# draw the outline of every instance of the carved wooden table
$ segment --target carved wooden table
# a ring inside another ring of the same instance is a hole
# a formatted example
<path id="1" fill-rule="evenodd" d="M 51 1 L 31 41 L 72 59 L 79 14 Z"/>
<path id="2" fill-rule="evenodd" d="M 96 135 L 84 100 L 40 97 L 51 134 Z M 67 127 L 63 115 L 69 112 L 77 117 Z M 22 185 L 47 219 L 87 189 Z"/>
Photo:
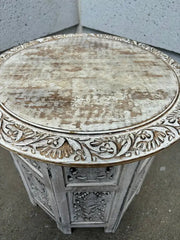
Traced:
<path id="1" fill-rule="evenodd" d="M 143 44 L 123 38 L 104 35 L 78 35 L 56 36 L 39 39 L 12 49 L 2 54 L 0 60 L 0 130 L 0 144 L 10 150 L 32 203 L 41 207 L 56 221 L 59 229 L 65 233 L 71 233 L 71 228 L 80 227 L 104 227 L 106 232 L 114 232 L 130 202 L 138 192 L 145 176 L 152 161 L 152 156 L 157 152 L 169 146 L 180 138 L 179 66 L 176 62 L 166 55 L 153 48 Z"/>

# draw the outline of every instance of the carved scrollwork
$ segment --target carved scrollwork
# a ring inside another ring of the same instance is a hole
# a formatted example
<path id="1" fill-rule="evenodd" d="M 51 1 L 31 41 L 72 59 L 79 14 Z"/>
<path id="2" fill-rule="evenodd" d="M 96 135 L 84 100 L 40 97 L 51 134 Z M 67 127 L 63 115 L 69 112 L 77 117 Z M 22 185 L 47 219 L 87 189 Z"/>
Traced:
<path id="1" fill-rule="evenodd" d="M 0 144 L 9 149 L 15 151 L 19 154 L 23 154 L 29 158 L 35 158 L 40 160 L 64 164 L 89 165 L 96 163 L 101 164 L 109 164 L 116 163 L 124 161 L 133 160 L 134 158 L 143 157 L 156 152 L 168 146 L 180 138 L 180 101 L 179 97 L 173 106 L 174 110 L 164 114 L 164 117 L 162 117 L 148 125 L 143 127 L 125 130 L 120 130 L 116 132 L 98 135 L 94 134 L 90 135 L 86 134 L 82 135 L 44 130 L 40 128 L 34 127 L 18 120 L 7 113 L 4 108 L 0 108 Z M 158 50 L 143 43 L 120 37 L 97 34 L 88 34 L 87 36 L 91 38 L 92 37 L 108 39 L 116 41 L 123 42 L 136 46 L 155 55 L 168 64 L 179 78 L 180 74 L 180 65 L 167 55 Z M 0 65 L 14 54 L 24 49 L 34 45 L 55 40 L 69 38 L 76 38 L 84 36 L 85 34 L 69 35 L 60 35 L 38 39 L 11 49 L 0 55 Z"/>
<path id="2" fill-rule="evenodd" d="M 149 151 L 156 148 L 156 147 L 160 147 L 164 142 L 167 137 L 170 142 L 175 136 L 175 135 L 170 129 L 162 127 L 158 127 L 158 129 L 154 128 L 153 130 L 153 128 L 145 130 L 143 130 L 137 133 L 135 143 L 134 141 L 134 146 L 136 149 L 140 149 L 143 151 Z"/>
<path id="3" fill-rule="evenodd" d="M 0 143 L 11 150 L 14 150 L 21 154 L 39 159 L 66 164 L 70 163 L 85 164 L 90 164 L 95 162 L 100 163 L 112 163 L 112 160 L 119 161 L 127 160 L 129 159 L 148 155 L 159 150 L 180 138 L 180 108 L 178 104 L 175 110 L 168 114 L 168 115 L 152 126 L 130 131 L 126 133 L 125 131 L 99 137 L 95 136 L 89 136 L 85 138 L 86 136 L 56 133 L 48 133 L 47 131 L 33 127 L 33 128 L 24 123 L 20 124 L 1 109 L 0 120 L 0 124 L 1 128 L 0 133 Z"/>
<path id="4" fill-rule="evenodd" d="M 74 147 L 69 143 L 68 138 L 65 138 L 51 134 L 44 133 L 40 131 L 34 131 L 31 129 L 23 125 L 17 124 L 13 121 L 6 117 L 3 117 L 3 115 L 1 112 L 1 122 L 0 120 L 1 128 L 1 137 L 4 142 L 9 143 L 14 146 L 16 146 L 17 149 L 21 149 L 22 151 L 26 152 L 30 151 L 32 154 L 36 154 L 37 152 L 42 156 L 53 159 L 60 159 L 67 158 L 76 153 L 75 158 L 77 158 L 78 154 L 80 155 L 79 151 L 77 150 L 82 151 L 82 149 L 77 149 L 77 147 Z M 71 142 L 72 143 L 73 139 Z M 82 156 L 81 159 L 82 161 Z"/>
<path id="5" fill-rule="evenodd" d="M 178 123 L 176 124 L 180 125 L 180 107 L 174 111 L 167 116 L 167 118 L 168 122 L 173 124 Z"/>
<path id="6" fill-rule="evenodd" d="M 47 140 L 47 146 L 42 146 L 42 145 L 38 147 L 37 148 L 41 155 L 53 158 L 53 159 L 57 159 L 57 158 L 61 159 L 63 158 L 67 158 L 73 154 L 74 153 L 74 149 L 70 145 L 66 139 L 62 138 L 58 138 L 54 139 L 51 139 Z"/>

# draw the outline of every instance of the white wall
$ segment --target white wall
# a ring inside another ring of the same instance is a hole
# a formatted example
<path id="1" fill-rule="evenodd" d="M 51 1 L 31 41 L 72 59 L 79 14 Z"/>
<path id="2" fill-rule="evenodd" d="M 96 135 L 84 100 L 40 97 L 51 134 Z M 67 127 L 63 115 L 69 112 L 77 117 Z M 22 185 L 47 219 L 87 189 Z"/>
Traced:
<path id="1" fill-rule="evenodd" d="M 72 26 L 78 24 L 78 9 L 77 0 L 0 0 L 0 51 L 7 49 L 19 44 L 26 42 L 30 40 L 50 34 Z"/>
<path id="2" fill-rule="evenodd" d="M 81 11 L 81 24 L 84 26 L 83 31 L 87 32 L 100 31 L 111 34 L 122 36 L 146 43 L 159 48 L 163 49 L 176 60 L 180 62 L 180 55 L 172 52 L 180 53 L 180 0 L 79 0 Z M 25 42 L 47 35 L 57 32 L 62 33 L 76 32 L 76 27 L 71 27 L 79 24 L 78 7 L 78 0 L 0 0 L 0 51 L 2 51 Z"/>
<path id="3" fill-rule="evenodd" d="M 162 48 L 179 53 L 180 53 L 180 0 L 81 0 L 81 22 L 83 26 L 105 32 L 125 37 L 152 45 L 158 47 Z"/>

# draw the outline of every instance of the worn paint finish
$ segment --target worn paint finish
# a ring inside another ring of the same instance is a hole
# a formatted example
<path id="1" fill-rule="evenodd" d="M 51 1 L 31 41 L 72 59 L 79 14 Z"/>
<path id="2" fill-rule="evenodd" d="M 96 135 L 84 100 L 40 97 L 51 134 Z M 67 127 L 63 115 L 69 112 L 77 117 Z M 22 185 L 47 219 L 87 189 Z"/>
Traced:
<path id="1" fill-rule="evenodd" d="M 59 35 L 36 40 L 19 46 L 4 53 L 0 57 L 0 97 L 1 101 L 0 108 L 0 144 L 8 149 L 26 157 L 56 164 L 82 167 L 110 166 L 138 160 L 152 155 L 174 143 L 180 138 L 180 107 L 179 86 L 180 66 L 174 60 L 163 53 L 147 45 L 123 38 L 105 35 L 83 34 L 75 35 Z"/>
<path id="2" fill-rule="evenodd" d="M 89 132 L 106 131 L 125 128 L 146 122 L 160 115 L 172 105 L 176 98 L 179 90 L 177 78 L 171 67 L 162 60 L 150 52 L 136 46 L 123 42 L 100 38 L 91 35 L 82 37 L 66 38 L 62 38 L 42 43 L 39 43 L 15 54 L 5 61 L 0 67 L 0 100 L 9 111 L 30 122 L 47 127 L 51 127 L 76 132 Z"/>
<path id="3" fill-rule="evenodd" d="M 139 192 L 144 179 L 153 160 L 153 158 L 148 158 L 142 161 L 125 165 L 126 166 L 118 166 L 102 168 L 82 168 L 55 166 L 54 164 L 38 163 L 31 159 L 25 158 L 16 154 L 12 154 L 16 166 L 20 174 L 30 199 L 33 205 L 38 205 L 43 208 L 43 210 L 55 220 L 59 229 L 64 233 L 69 234 L 71 233 L 72 228 L 83 227 L 103 227 L 105 232 L 115 232 L 124 213 L 135 196 Z"/>
<path id="4" fill-rule="evenodd" d="M 165 148 L 180 138 L 180 99 L 178 93 L 179 87 L 176 75 L 179 76 L 178 65 L 170 58 L 158 51 L 148 46 L 126 39 L 101 35 L 73 35 L 69 36 L 58 36 L 37 40 L 9 51 L 0 56 L 0 82 L 0 144 L 12 151 L 18 153 L 12 155 L 33 204 L 39 204 L 56 221 L 59 228 L 65 233 L 70 233 L 73 227 L 105 227 L 105 232 L 114 232 L 125 211 L 133 198 L 139 191 L 144 178 L 152 161 L 149 156 Z M 145 160 L 113 168 L 112 165 L 143 159 Z M 48 127 L 62 128 L 67 131 L 53 129 L 49 129 Z M 67 166 L 63 167 L 46 163 L 54 163 Z M 31 123 L 36 123 L 45 127 L 35 126 Z M 36 163 L 33 158 L 44 162 Z M 77 167 L 91 167 L 82 170 Z M 140 125 L 144 121 L 149 124 Z M 18 116 L 12 116 L 12 111 Z M 105 168 L 90 168 L 108 166 Z M 125 128 L 129 123 L 131 127 Z M 166 87 L 170 80 L 169 88 Z M 140 123 L 138 127 L 133 125 Z M 98 130 L 106 132 L 95 132 Z M 85 131 L 80 133 L 75 131 Z M 26 119 L 25 123 L 22 118 Z"/>

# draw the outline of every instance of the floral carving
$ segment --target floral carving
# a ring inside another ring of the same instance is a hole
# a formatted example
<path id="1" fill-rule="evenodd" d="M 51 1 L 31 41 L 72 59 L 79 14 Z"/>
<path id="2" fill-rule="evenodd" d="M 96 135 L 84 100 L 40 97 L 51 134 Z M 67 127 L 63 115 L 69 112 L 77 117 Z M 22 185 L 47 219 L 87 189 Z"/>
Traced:
<path id="1" fill-rule="evenodd" d="M 67 158 L 71 156 L 74 152 L 74 149 L 69 144 L 66 139 L 60 138 L 56 138 L 58 139 L 49 139 L 47 142 L 47 146 L 43 146 L 37 147 L 37 149 L 40 153 L 42 156 L 49 157 L 53 159 L 58 159 Z"/>
<path id="2" fill-rule="evenodd" d="M 177 122 L 180 126 L 180 109 L 178 109 L 168 115 L 167 118 L 167 119 L 169 123 L 173 123 Z"/>
<path id="3" fill-rule="evenodd" d="M 76 152 L 76 154 L 74 158 L 74 161 L 85 161 L 86 159 L 86 157 L 84 153 L 83 149 L 78 149 Z"/>
<path id="4" fill-rule="evenodd" d="M 96 221 L 105 222 L 105 217 L 106 207 L 109 200 L 110 202 L 110 198 L 112 194 L 111 192 L 74 192 L 73 195 L 73 221 L 88 221 L 86 222 Z"/>
<path id="5" fill-rule="evenodd" d="M 118 132 L 114 134 L 108 135 L 102 137 L 92 136 L 84 137 L 86 136 L 57 133 L 50 133 L 44 130 L 41 130 L 23 123 L 19 124 L 11 117 L 1 110 L 0 121 L 0 143 L 11 150 L 14 150 L 29 157 L 35 156 L 35 158 L 66 164 L 70 163 L 85 164 L 90 164 L 94 162 L 101 163 L 109 162 L 112 163 L 112 160 L 119 161 L 127 160 L 142 156 L 146 156 L 150 153 L 153 153 L 167 146 L 180 138 L 180 110 L 179 106 L 165 117 L 155 124 L 155 125 L 127 132 Z"/>
<path id="6" fill-rule="evenodd" d="M 141 149 L 143 151 L 150 151 L 151 149 L 155 149 L 156 147 L 160 147 L 162 143 L 164 143 L 165 140 L 167 136 L 170 142 L 175 136 L 175 134 L 168 129 L 163 129 L 165 128 L 160 129 L 152 131 L 151 129 L 144 130 L 137 133 L 137 135 L 136 139 L 135 144 L 134 143 L 135 148 Z"/>
<path id="7" fill-rule="evenodd" d="M 108 139 L 104 138 L 106 139 L 101 138 L 98 138 L 94 139 L 94 141 L 90 142 L 90 146 L 93 150 L 94 152 L 98 152 L 102 157 L 104 156 L 109 157 L 113 157 L 117 152 L 117 146 L 114 142 L 107 138 Z"/>
<path id="8" fill-rule="evenodd" d="M 180 138 L 180 101 L 178 98 L 173 107 L 175 109 L 169 113 L 164 114 L 164 116 L 148 125 L 140 127 L 136 129 L 130 129 L 112 133 L 102 134 L 101 136 L 94 134 L 90 135 L 82 134 L 81 135 L 68 133 L 49 131 L 34 127 L 17 120 L 8 114 L 3 109 L 0 109 L 0 144 L 9 149 L 25 155 L 30 158 L 33 157 L 37 159 L 58 163 L 84 165 L 98 163 L 108 164 L 131 160 L 139 157 L 143 157 L 160 150 L 168 146 Z M 94 37 L 114 40 L 127 43 L 145 50 L 157 56 L 169 65 L 178 77 L 180 76 L 180 65 L 167 55 L 145 44 L 136 42 L 129 39 L 114 36 L 89 34 L 88 37 Z M 62 36 L 60 35 L 40 39 L 21 45 L 7 51 L 0 56 L 0 64 L 16 53 L 31 46 L 45 42 L 72 37 L 75 38 L 82 37 L 82 34 Z"/>

